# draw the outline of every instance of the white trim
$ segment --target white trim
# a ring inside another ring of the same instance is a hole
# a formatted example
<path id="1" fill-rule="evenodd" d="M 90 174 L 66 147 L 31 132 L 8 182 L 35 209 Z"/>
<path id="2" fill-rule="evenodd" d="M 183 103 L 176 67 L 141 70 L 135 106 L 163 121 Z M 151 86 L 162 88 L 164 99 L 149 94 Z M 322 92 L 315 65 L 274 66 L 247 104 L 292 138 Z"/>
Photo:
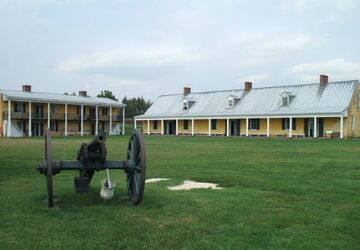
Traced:
<path id="1" fill-rule="evenodd" d="M 161 119 L 166 120 L 173 120 L 177 119 L 182 120 L 189 120 L 193 119 L 200 120 L 206 120 L 211 119 L 224 120 L 228 118 L 231 119 L 247 119 L 245 118 L 254 119 L 265 119 L 268 117 L 272 119 L 278 119 L 291 117 L 296 118 L 313 118 L 314 116 L 319 117 L 326 118 L 330 118 L 339 117 L 339 114 L 321 114 L 303 115 L 283 114 L 285 115 L 267 116 L 262 116 L 264 115 L 258 116 L 257 115 L 251 116 L 216 116 L 196 117 L 171 117 L 141 118 L 135 118 L 139 121 L 150 120 L 157 120 Z M 343 117 L 347 117 L 346 115 L 342 115 Z"/>
<path id="2" fill-rule="evenodd" d="M 192 136 L 194 136 L 194 119 L 191 119 L 192 123 Z"/>
<path id="3" fill-rule="evenodd" d="M 95 131 L 95 135 L 98 135 L 99 126 L 98 121 L 98 106 L 96 106 L 96 118 Z"/>
<path id="4" fill-rule="evenodd" d="M 292 138 L 292 132 L 293 126 L 292 121 L 292 117 L 289 117 L 289 138 Z"/>
<path id="5" fill-rule="evenodd" d="M 109 135 L 112 135 L 112 108 L 110 105 L 109 110 Z"/>
<path id="6" fill-rule="evenodd" d="M 68 117 L 68 113 L 67 115 L 68 111 L 68 107 L 66 103 L 65 105 L 65 136 L 69 135 L 68 134 L 68 118 L 67 120 Z"/>
<path id="7" fill-rule="evenodd" d="M 84 117 L 84 105 L 81 105 L 81 136 L 85 135 L 84 134 L 84 119 L 83 121 Z"/>
<path id="8" fill-rule="evenodd" d="M 125 107 L 123 107 L 123 122 L 122 126 L 123 124 L 122 128 L 123 126 L 122 131 L 122 135 L 125 135 Z"/>
<path id="9" fill-rule="evenodd" d="M 246 118 L 246 137 L 250 136 L 249 135 L 249 118 Z"/>
<path id="10" fill-rule="evenodd" d="M 147 120 L 147 134 L 150 135 L 150 120 Z"/>
<path id="11" fill-rule="evenodd" d="M 211 119 L 209 119 L 208 122 L 208 136 L 211 136 Z"/>
<path id="12" fill-rule="evenodd" d="M 270 119 L 271 118 L 267 117 L 267 137 L 270 137 Z"/>
<path id="13" fill-rule="evenodd" d="M 343 127 L 344 129 L 343 122 L 343 116 L 341 116 L 340 119 L 340 138 L 343 139 Z"/>
<path id="14" fill-rule="evenodd" d="M 50 129 L 50 115 L 51 109 L 50 108 L 50 104 L 48 101 L 48 129 Z"/>
<path id="15" fill-rule="evenodd" d="M 28 123 L 29 121 L 28 128 L 29 126 L 28 135 L 30 137 L 32 137 L 32 104 L 33 103 L 29 102 L 29 119 Z"/>
<path id="16" fill-rule="evenodd" d="M 227 124 L 227 131 L 226 129 L 227 134 L 225 135 L 229 136 L 230 134 L 229 122 L 229 118 L 227 118 L 226 122 L 227 122 L 226 126 Z"/>
<path id="17" fill-rule="evenodd" d="M 137 121 L 138 120 L 134 119 L 134 129 L 137 129 Z"/>
<path id="18" fill-rule="evenodd" d="M 8 128 L 7 133 L 7 137 L 10 137 L 11 135 L 11 102 L 12 101 L 8 100 L 8 122 L 7 126 Z"/>
<path id="19" fill-rule="evenodd" d="M 178 136 L 178 119 L 176 119 L 176 136 Z"/>
<path id="20" fill-rule="evenodd" d="M 314 117 L 314 138 L 317 138 L 317 117 Z"/>
<path id="21" fill-rule="evenodd" d="M 161 135 L 164 135 L 164 121 L 162 118 L 161 123 Z"/>

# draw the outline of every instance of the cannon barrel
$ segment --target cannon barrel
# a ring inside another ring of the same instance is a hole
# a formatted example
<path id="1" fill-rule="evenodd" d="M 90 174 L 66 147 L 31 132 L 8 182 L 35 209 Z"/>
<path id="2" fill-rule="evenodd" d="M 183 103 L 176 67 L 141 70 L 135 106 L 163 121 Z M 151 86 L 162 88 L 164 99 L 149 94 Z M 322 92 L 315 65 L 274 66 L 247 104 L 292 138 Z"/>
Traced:
<path id="1" fill-rule="evenodd" d="M 94 140 L 92 140 L 89 144 L 89 145 L 104 144 L 106 140 L 106 134 L 101 132 L 101 133 L 94 138 Z"/>

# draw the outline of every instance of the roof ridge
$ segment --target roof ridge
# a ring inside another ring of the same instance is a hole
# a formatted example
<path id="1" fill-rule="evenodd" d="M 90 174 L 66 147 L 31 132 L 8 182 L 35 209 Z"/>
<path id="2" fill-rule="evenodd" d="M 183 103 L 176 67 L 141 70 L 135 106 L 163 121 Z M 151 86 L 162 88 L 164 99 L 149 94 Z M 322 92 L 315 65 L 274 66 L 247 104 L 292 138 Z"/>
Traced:
<path id="1" fill-rule="evenodd" d="M 294 84 L 282 85 L 268 86 L 252 88 L 253 89 L 267 89 L 285 87 L 291 87 L 304 86 L 319 85 L 319 83 L 306 83 L 302 84 Z M 223 92 L 236 91 L 242 91 L 245 89 L 243 88 L 239 89 L 235 89 L 219 90 L 202 91 L 196 92 L 192 92 L 189 94 L 196 94 L 215 93 Z M 347 83 L 356 82 L 354 83 L 359 83 L 359 80 L 346 80 L 348 81 L 343 81 L 329 82 L 326 84 L 332 84 Z M 173 94 L 165 94 L 158 96 L 160 97 L 169 96 L 182 95 L 182 93 L 175 93 Z"/>

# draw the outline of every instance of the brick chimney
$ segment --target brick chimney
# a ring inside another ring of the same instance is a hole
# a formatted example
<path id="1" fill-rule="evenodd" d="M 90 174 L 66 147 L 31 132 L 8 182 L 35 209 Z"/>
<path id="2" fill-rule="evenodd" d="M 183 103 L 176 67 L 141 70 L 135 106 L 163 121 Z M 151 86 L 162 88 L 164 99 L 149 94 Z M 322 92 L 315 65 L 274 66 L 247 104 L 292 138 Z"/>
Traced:
<path id="1" fill-rule="evenodd" d="M 322 87 L 326 86 L 326 85 L 328 82 L 328 76 L 323 74 L 321 75 L 320 76 L 320 86 Z"/>
<path id="2" fill-rule="evenodd" d="M 250 91 L 252 88 L 252 82 L 250 82 L 246 81 L 245 83 L 244 81 L 244 87 L 245 91 Z"/>
<path id="3" fill-rule="evenodd" d="M 22 91 L 25 92 L 31 92 L 31 87 L 33 86 L 29 85 L 22 85 Z"/>
<path id="4" fill-rule="evenodd" d="M 79 96 L 87 97 L 87 91 L 79 91 Z"/>
<path id="5" fill-rule="evenodd" d="M 186 96 L 191 93 L 191 88 L 189 87 L 184 87 L 183 91 L 183 95 Z"/>

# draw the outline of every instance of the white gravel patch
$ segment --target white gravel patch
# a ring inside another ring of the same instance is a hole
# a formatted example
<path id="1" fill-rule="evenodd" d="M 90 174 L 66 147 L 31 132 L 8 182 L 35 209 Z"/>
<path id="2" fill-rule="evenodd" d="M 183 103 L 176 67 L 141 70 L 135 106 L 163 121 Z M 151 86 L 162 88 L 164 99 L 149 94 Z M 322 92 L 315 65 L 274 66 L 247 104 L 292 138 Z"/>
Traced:
<path id="1" fill-rule="evenodd" d="M 189 180 L 185 180 L 183 183 L 183 184 L 176 186 L 168 187 L 169 190 L 176 191 L 183 190 L 200 189 L 223 189 L 222 187 L 218 187 L 219 184 L 212 183 L 196 182 Z"/>
<path id="2" fill-rule="evenodd" d="M 152 183 L 162 181 L 170 180 L 170 178 L 149 178 L 151 179 L 147 179 L 146 178 L 145 183 Z"/>

